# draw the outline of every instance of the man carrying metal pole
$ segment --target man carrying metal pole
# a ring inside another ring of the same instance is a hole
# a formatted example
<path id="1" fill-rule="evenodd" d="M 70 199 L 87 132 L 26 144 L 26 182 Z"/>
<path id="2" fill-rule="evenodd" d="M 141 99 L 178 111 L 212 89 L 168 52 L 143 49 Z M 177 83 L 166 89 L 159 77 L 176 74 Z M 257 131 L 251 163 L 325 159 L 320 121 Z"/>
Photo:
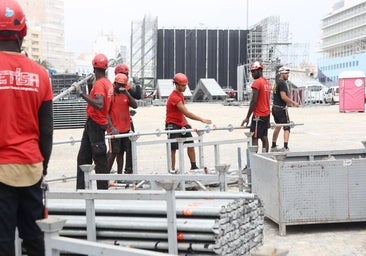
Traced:
<path id="1" fill-rule="evenodd" d="M 77 178 L 76 189 L 85 189 L 85 183 L 84 174 L 79 165 L 90 164 L 94 161 L 96 173 L 109 173 L 107 166 L 107 156 L 105 138 L 105 134 L 108 124 L 107 116 L 113 91 L 113 85 L 106 76 L 106 70 L 108 66 L 108 58 L 103 54 L 98 54 L 93 58 L 92 63 L 96 80 L 91 89 L 89 95 L 86 95 L 79 86 L 75 88 L 76 94 L 87 102 L 86 112 L 87 114 L 87 118 L 81 141 L 79 152 L 77 158 Z M 108 189 L 108 181 L 97 181 L 97 189 Z"/>

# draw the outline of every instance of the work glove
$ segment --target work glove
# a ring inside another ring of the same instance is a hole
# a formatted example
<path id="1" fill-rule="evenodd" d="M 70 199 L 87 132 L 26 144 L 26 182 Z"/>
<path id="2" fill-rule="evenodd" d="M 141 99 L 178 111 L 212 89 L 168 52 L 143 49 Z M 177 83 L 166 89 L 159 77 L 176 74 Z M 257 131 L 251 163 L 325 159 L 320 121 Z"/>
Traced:
<path id="1" fill-rule="evenodd" d="M 136 76 L 132 78 L 134 84 L 136 85 L 140 85 L 140 81 L 138 77 L 137 78 Z"/>
<path id="2" fill-rule="evenodd" d="M 137 112 L 135 110 L 131 109 L 129 110 L 130 116 L 134 116 Z"/>
<path id="3" fill-rule="evenodd" d="M 114 127 L 111 128 L 111 133 L 114 135 L 119 134 L 119 131 Z"/>
<path id="4" fill-rule="evenodd" d="M 73 84 L 73 85 L 75 92 L 75 93 L 79 98 L 83 92 L 82 88 L 80 84 L 79 85 L 76 83 Z"/>

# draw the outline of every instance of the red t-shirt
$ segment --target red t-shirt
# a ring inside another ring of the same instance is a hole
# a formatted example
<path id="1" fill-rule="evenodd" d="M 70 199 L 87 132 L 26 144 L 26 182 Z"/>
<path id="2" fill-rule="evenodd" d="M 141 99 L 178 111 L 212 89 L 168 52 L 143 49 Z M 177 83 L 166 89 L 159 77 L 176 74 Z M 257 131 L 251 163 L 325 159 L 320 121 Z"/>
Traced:
<path id="1" fill-rule="evenodd" d="M 93 86 L 92 90 L 90 92 L 90 97 L 94 99 L 97 95 L 102 95 L 104 98 L 104 104 L 102 110 L 99 110 L 93 107 L 89 104 L 87 104 L 86 111 L 88 117 L 89 117 L 98 124 L 101 125 L 107 125 L 108 123 L 107 116 L 108 110 L 110 105 L 111 97 L 113 94 L 113 86 L 111 82 L 105 77 L 98 79 Z"/>
<path id="2" fill-rule="evenodd" d="M 259 116 L 261 117 L 270 115 L 270 102 L 271 86 L 267 79 L 263 78 L 265 77 L 261 77 L 257 79 L 252 83 L 251 88 L 253 88 L 257 89 L 259 93 L 256 106 L 253 112 L 254 117 L 255 116 Z"/>
<path id="3" fill-rule="evenodd" d="M 121 133 L 127 132 L 130 131 L 131 127 L 131 119 L 129 110 L 129 106 L 130 102 L 128 96 L 124 94 L 113 94 L 109 111 L 109 113 L 113 126 Z M 107 130 L 110 131 L 110 129 Z"/>
<path id="4" fill-rule="evenodd" d="M 166 123 L 172 123 L 182 127 L 188 124 L 188 123 L 183 113 L 178 109 L 177 104 L 180 102 L 185 103 L 183 94 L 175 90 L 173 90 L 173 91 L 170 95 L 167 101 L 166 110 Z"/>
<path id="5" fill-rule="evenodd" d="M 0 100 L 1 104 L 0 125 L 0 164 L 32 164 L 41 162 L 44 160 L 39 147 L 39 123 L 38 112 L 43 102 L 52 100 L 53 98 L 51 82 L 47 70 L 22 54 L 13 54 L 0 51 Z"/>

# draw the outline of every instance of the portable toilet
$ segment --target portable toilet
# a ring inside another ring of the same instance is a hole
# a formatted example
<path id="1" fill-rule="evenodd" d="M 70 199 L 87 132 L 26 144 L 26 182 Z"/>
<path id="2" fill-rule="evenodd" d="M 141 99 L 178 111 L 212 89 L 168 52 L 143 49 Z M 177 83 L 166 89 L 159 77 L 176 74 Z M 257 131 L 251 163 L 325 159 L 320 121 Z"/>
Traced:
<path id="1" fill-rule="evenodd" d="M 339 84 L 339 112 L 365 112 L 365 100 L 364 96 L 365 92 L 365 76 L 364 72 L 360 71 L 344 71 L 339 74 L 338 86 Z"/>

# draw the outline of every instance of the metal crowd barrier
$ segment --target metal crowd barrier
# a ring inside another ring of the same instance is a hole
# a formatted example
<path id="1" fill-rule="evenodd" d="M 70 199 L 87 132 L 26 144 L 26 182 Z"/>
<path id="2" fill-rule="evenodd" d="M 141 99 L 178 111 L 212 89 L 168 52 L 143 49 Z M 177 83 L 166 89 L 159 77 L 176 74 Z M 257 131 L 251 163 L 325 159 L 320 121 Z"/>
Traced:
<path id="1" fill-rule="evenodd" d="M 99 199 L 118 200 L 141 200 L 145 199 L 154 200 L 167 200 L 167 215 L 169 243 L 169 253 L 177 255 L 178 251 L 177 246 L 176 218 L 175 195 L 175 183 L 167 181 L 160 184 L 167 190 L 165 191 L 122 191 L 118 190 L 112 191 L 79 190 L 76 192 L 71 192 L 63 191 L 58 193 L 56 192 L 48 192 L 46 197 L 56 199 L 84 199 L 86 203 L 87 234 L 87 241 L 96 241 L 95 207 L 95 200 Z M 45 247 L 48 251 L 52 251 L 54 249 Z M 52 243 L 45 243 L 52 247 Z M 93 251 L 91 254 L 87 253 L 89 255 L 93 255 Z M 47 228 L 47 224 L 43 226 Z M 68 247 L 63 247 L 64 249 Z"/>
<path id="2" fill-rule="evenodd" d="M 222 166 L 220 159 L 220 146 L 226 144 L 232 144 L 246 142 L 246 154 L 247 162 L 246 166 L 247 178 L 247 182 L 250 190 L 251 179 L 250 156 L 251 152 L 256 152 L 258 147 L 253 147 L 251 144 L 251 139 L 252 133 L 247 130 L 244 133 L 246 137 L 229 140 L 205 141 L 203 140 L 204 134 L 216 131 L 227 131 L 231 132 L 235 130 L 247 129 L 250 128 L 241 126 L 235 127 L 230 124 L 225 127 L 207 126 L 203 128 L 195 129 L 188 129 L 184 128 L 176 130 L 164 130 L 156 129 L 155 131 L 139 132 L 131 132 L 126 134 L 106 135 L 106 139 L 126 138 L 127 137 L 131 140 L 133 169 L 133 176 L 129 175 L 124 175 L 124 180 L 140 180 L 143 178 L 153 183 L 153 177 L 157 177 L 157 175 L 153 176 L 141 175 L 143 176 L 138 176 L 138 171 L 137 146 L 164 144 L 166 145 L 167 173 L 170 169 L 171 163 L 171 149 L 170 144 L 174 142 L 178 142 L 178 149 L 179 165 L 178 174 L 186 174 L 184 160 L 185 154 L 184 149 L 188 147 L 198 147 L 198 164 L 201 169 L 205 167 L 204 154 L 204 147 L 210 146 L 214 146 L 214 166 Z M 197 133 L 197 136 L 193 136 L 193 138 L 181 138 L 143 141 L 138 141 L 141 136 L 155 136 L 159 137 L 164 134 L 181 133 L 185 133 L 187 132 Z M 241 150 L 239 146 L 238 151 L 238 170 L 230 170 L 226 169 L 226 174 L 229 172 L 238 176 L 239 186 L 239 191 L 243 191 L 244 183 L 242 171 L 241 154 Z M 215 179 L 220 182 L 220 186 L 226 186 L 226 184 L 220 181 L 222 178 L 216 176 L 211 178 L 210 175 L 203 175 L 205 178 L 197 176 L 195 180 L 198 185 L 203 188 L 203 186 L 199 183 L 198 179 L 211 181 Z M 100 178 L 105 180 L 115 178 L 108 174 L 103 175 L 101 174 L 90 174 L 87 182 Z M 76 140 L 71 136 L 69 140 L 54 142 L 54 145 L 65 144 L 69 143 L 73 145 L 81 140 Z M 278 127 L 288 126 L 292 127 L 304 124 L 296 124 L 292 122 L 287 124 L 277 124 L 271 123 L 271 128 Z M 182 181 L 182 187 L 184 180 L 190 179 L 182 176 L 177 176 L 175 180 Z M 186 140 L 196 142 L 184 144 Z M 65 181 L 65 177 L 60 179 Z M 216 168 L 219 173 L 221 171 Z M 221 175 L 225 179 L 225 175 Z M 116 178 L 119 179 L 120 175 Z"/>
<path id="3" fill-rule="evenodd" d="M 40 227 L 44 233 L 45 239 L 45 255 L 50 256 L 59 256 L 61 251 L 62 252 L 76 253 L 80 254 L 81 253 L 86 255 L 95 256 L 99 255 L 118 256 L 122 255 L 127 256 L 162 256 L 171 255 L 173 254 L 168 254 L 138 249 L 126 247 L 117 246 L 79 239 L 64 237 L 59 236 L 58 232 L 61 230 L 66 220 L 57 218 L 51 218 L 44 219 L 37 222 Z"/>
<path id="4" fill-rule="evenodd" d="M 230 165 L 222 164 L 224 165 L 217 165 L 215 166 L 217 173 L 213 174 L 168 174 L 164 175 L 158 174 L 152 174 L 148 175 L 144 174 L 131 174 L 123 176 L 123 180 L 128 181 L 140 181 L 144 182 L 148 181 L 151 185 L 151 189 L 157 189 L 161 182 L 168 180 L 172 180 L 180 183 L 180 190 L 185 190 L 185 181 L 192 181 L 196 183 L 201 189 L 206 190 L 205 186 L 199 182 L 202 181 L 208 182 L 209 181 L 215 182 L 219 184 L 220 191 L 227 191 L 228 186 L 227 183 L 227 176 Z M 86 189 L 93 190 L 93 181 L 100 180 L 117 180 L 121 178 L 120 174 L 96 174 L 92 173 L 94 165 L 82 165 L 81 168 L 84 173 L 85 183 Z M 139 185 L 135 186 L 139 188 Z"/>
<path id="5" fill-rule="evenodd" d="M 233 144 L 245 142 L 249 143 L 250 139 L 251 133 L 245 133 L 247 138 L 242 137 L 237 139 L 227 140 L 208 141 L 204 142 L 203 138 L 205 133 L 207 134 L 216 131 L 227 131 L 231 132 L 235 130 L 240 130 L 250 128 L 241 126 L 235 127 L 230 124 L 225 127 L 207 126 L 203 128 L 195 129 L 188 129 L 184 128 L 176 130 L 164 130 L 156 129 L 155 131 L 139 132 L 133 132 L 125 134 L 111 135 L 106 135 L 106 139 L 112 139 L 130 137 L 132 148 L 133 174 L 136 176 L 124 175 L 123 180 L 142 180 L 140 179 L 145 180 L 153 181 L 153 177 L 158 181 L 157 175 L 153 176 L 142 175 L 143 176 L 138 176 L 138 171 L 137 146 L 164 144 L 166 145 L 167 173 L 170 169 L 171 163 L 171 151 L 170 144 L 174 142 L 178 142 L 178 155 L 179 159 L 178 168 L 178 174 L 182 174 L 175 179 L 181 181 L 191 179 L 183 176 L 185 168 L 184 160 L 185 154 L 184 149 L 193 146 L 198 148 L 198 164 L 201 169 L 203 169 L 205 165 L 204 154 L 204 147 L 210 146 L 214 146 L 214 167 L 222 165 L 220 161 L 220 145 Z M 193 138 L 184 138 L 155 140 L 141 141 L 138 140 L 143 136 L 155 136 L 159 137 L 164 134 L 165 135 L 173 133 L 185 133 L 188 132 L 197 133 L 197 137 L 193 135 Z M 240 148 L 238 148 L 238 170 L 230 170 L 230 174 L 234 174 L 238 175 L 240 191 L 243 191 L 243 180 L 241 166 L 242 166 Z M 203 188 L 203 187 L 199 182 L 200 179 L 210 181 L 214 180 L 219 181 L 222 179 L 220 175 L 212 175 L 206 174 L 201 177 L 194 175 L 196 183 Z M 115 178 L 120 179 L 121 176 L 112 177 L 111 174 L 93 174 L 90 178 L 91 180 L 99 178 L 101 179 L 108 180 Z M 54 142 L 54 145 L 66 144 L 70 143 L 72 145 L 81 141 L 82 140 L 75 140 L 72 136 L 67 140 Z M 194 143 L 184 143 L 186 140 L 195 141 Z M 223 181 L 220 186 L 226 186 Z M 65 177 L 58 179 L 61 180 L 65 180 Z M 220 172 L 216 167 L 216 171 Z M 229 172 L 227 168 L 226 174 Z"/>

